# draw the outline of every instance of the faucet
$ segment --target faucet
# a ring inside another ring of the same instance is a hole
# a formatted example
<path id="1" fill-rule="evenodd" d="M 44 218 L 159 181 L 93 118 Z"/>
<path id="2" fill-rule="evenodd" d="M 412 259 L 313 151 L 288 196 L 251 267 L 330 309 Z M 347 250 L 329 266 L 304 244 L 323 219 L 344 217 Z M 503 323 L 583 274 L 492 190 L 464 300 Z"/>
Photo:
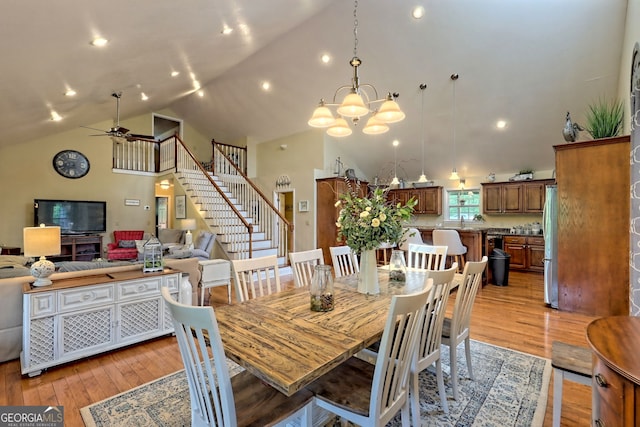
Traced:
<path id="1" fill-rule="evenodd" d="M 464 216 L 461 215 L 460 222 L 460 228 L 463 229 L 464 229 L 464 218 L 465 220 Z"/>

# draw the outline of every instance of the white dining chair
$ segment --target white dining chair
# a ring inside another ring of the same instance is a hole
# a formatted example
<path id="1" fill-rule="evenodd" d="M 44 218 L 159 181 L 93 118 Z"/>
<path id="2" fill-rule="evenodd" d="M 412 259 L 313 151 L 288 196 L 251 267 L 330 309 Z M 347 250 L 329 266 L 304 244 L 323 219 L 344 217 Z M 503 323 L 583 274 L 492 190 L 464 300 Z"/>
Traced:
<path id="1" fill-rule="evenodd" d="M 220 426 L 229 427 L 252 426 L 272 426 L 294 417 L 299 418 L 303 426 L 312 426 L 311 405 L 313 401 L 313 395 L 310 391 L 303 389 L 289 397 L 266 384 L 257 377 L 245 370 L 231 377 L 229 371 L 215 313 L 211 306 L 203 307 L 180 304 L 172 298 L 167 287 L 162 287 L 162 295 L 172 317 L 176 337 L 185 369 L 188 384 L 191 407 L 191 426 Z"/>
<path id="2" fill-rule="evenodd" d="M 384 426 L 401 410 L 402 427 L 410 427 L 409 376 L 412 362 L 415 356 L 421 324 L 425 309 L 429 289 L 417 293 L 406 295 L 393 295 L 375 363 L 374 365 L 353 356 L 309 385 L 307 389 L 313 392 L 315 405 L 331 412 L 357 425 L 365 427 Z M 406 333 L 396 333 L 397 329 Z"/>
<path id="3" fill-rule="evenodd" d="M 447 246 L 438 246 L 422 244 L 416 244 L 412 243 L 408 245 L 408 255 L 407 266 L 411 268 L 417 268 L 431 270 L 441 270 L 445 269 L 447 252 Z"/>
<path id="4" fill-rule="evenodd" d="M 466 263 L 462 275 L 462 279 L 458 286 L 455 298 L 455 303 L 451 317 L 445 317 L 442 330 L 442 343 L 450 347 L 450 374 L 453 392 L 455 401 L 458 399 L 457 346 L 464 341 L 466 359 L 469 376 L 473 381 L 474 378 L 472 368 L 470 346 L 470 328 L 471 314 L 476 295 L 479 287 L 482 281 L 482 276 L 487 264 L 487 257 L 483 256 L 482 260 L 478 262 L 474 262 L 470 261 Z"/>
<path id="5" fill-rule="evenodd" d="M 234 281 L 237 299 L 239 302 L 258 297 L 281 291 L 281 286 L 277 258 L 275 254 L 269 256 L 239 260 L 232 260 L 232 264 L 234 272 Z"/>
<path id="6" fill-rule="evenodd" d="M 335 247 L 329 247 L 334 271 L 335 278 L 358 273 L 359 271 L 359 265 L 358 260 L 353 251 L 349 246 L 339 246 Z"/>
<path id="7" fill-rule="evenodd" d="M 299 287 L 307 286 L 311 284 L 311 280 L 313 276 L 315 265 L 324 265 L 324 257 L 322 249 L 307 250 L 309 251 L 291 252 L 289 254 L 289 258 L 292 270 L 293 270 L 294 286 Z"/>
<path id="8" fill-rule="evenodd" d="M 451 287 L 457 268 L 455 263 L 447 270 L 433 270 L 429 271 L 428 277 L 433 283 L 430 290 L 421 330 L 415 363 L 411 370 L 410 386 L 411 410 L 414 426 L 420 426 L 419 383 L 419 374 L 435 363 L 437 385 L 443 412 L 449 413 L 444 384 L 441 361 L 441 343 L 442 329 Z"/>
<path id="9" fill-rule="evenodd" d="M 409 248 L 409 244 L 413 243 L 418 244 L 422 244 L 424 243 L 419 230 L 415 228 L 405 228 L 400 244 L 399 249 L 407 252 Z"/>
<path id="10" fill-rule="evenodd" d="M 447 256 L 452 258 L 452 262 L 457 262 L 459 270 L 460 269 L 464 268 L 465 262 L 465 255 L 467 252 L 467 247 L 462 244 L 459 233 L 455 230 L 445 229 L 446 230 L 434 229 L 432 235 L 433 245 L 440 246 L 448 246 Z"/>

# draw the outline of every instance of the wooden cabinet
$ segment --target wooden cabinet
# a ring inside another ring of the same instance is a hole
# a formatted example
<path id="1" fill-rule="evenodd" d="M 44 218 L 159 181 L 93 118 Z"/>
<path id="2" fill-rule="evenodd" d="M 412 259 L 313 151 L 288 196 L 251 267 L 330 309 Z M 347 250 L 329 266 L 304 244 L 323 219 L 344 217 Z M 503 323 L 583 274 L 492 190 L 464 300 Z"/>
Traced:
<path id="1" fill-rule="evenodd" d="M 629 192 L 630 178 L 630 136 L 595 140 L 555 146 L 556 160 L 556 175 L 558 199 L 558 309 L 596 316 L 624 315 L 629 313 L 629 262 L 630 196 Z"/>
<path id="2" fill-rule="evenodd" d="M 390 190 L 387 195 L 388 199 L 394 203 L 398 203 L 399 202 L 403 204 L 413 197 L 418 201 L 418 202 L 414 209 L 414 214 L 435 215 L 442 215 L 442 187 L 436 186 L 438 187 L 432 187 L 405 189 L 398 189 Z"/>
<path id="3" fill-rule="evenodd" d="M 510 255 L 509 264 L 510 262 L 510 269 L 517 270 L 544 272 L 544 238 L 540 236 L 504 236 L 503 241 L 504 247 L 504 251 Z"/>
<path id="4" fill-rule="evenodd" d="M 599 407 L 599 414 L 593 413 L 594 426 L 612 426 L 628 427 L 640 425 L 640 354 L 637 350 L 640 345 L 640 318 L 628 316 L 612 316 L 598 319 L 590 323 L 587 328 L 587 339 L 594 353 L 593 363 L 594 389 L 594 400 L 595 406 Z"/>
<path id="5" fill-rule="evenodd" d="M 363 181 L 349 180 L 342 177 L 316 179 L 317 207 L 316 211 L 317 241 L 317 247 L 323 250 L 324 261 L 326 265 L 332 265 L 329 247 L 341 245 L 337 240 L 337 228 L 336 223 L 340 209 L 334 205 L 339 200 L 341 195 L 353 190 L 361 197 L 368 195 L 368 183 Z"/>
<path id="6" fill-rule="evenodd" d="M 96 258 L 102 258 L 102 235 L 89 235 L 87 236 L 61 236 L 61 251 L 60 255 L 48 257 L 52 262 L 63 261 L 90 261 Z"/>
<path id="7" fill-rule="evenodd" d="M 535 180 L 533 181 L 503 182 L 501 183 L 483 183 L 483 212 L 487 214 L 542 213 L 545 201 L 545 186 L 554 183 L 554 180 Z"/>
<path id="8" fill-rule="evenodd" d="M 156 273 L 146 274 L 138 270 L 57 280 L 49 287 L 33 288 L 27 282 L 23 287 L 23 350 L 21 354 L 21 364 L 22 374 L 39 375 L 43 369 L 173 332 L 171 317 L 161 295 L 161 287 L 167 287 L 174 298 L 178 299 L 181 273 L 172 270 Z"/>

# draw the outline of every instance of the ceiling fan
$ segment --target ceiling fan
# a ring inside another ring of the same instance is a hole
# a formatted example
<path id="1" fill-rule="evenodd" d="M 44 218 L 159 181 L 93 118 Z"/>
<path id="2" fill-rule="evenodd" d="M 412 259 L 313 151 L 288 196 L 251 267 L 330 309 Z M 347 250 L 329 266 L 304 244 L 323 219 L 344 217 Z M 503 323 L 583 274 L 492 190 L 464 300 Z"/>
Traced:
<path id="1" fill-rule="evenodd" d="M 91 136 L 107 136 L 120 138 L 124 138 L 128 140 L 137 140 L 141 139 L 148 140 L 155 140 L 154 136 L 150 135 L 135 134 L 129 133 L 129 129 L 122 127 L 119 122 L 120 100 L 123 92 L 114 92 L 110 95 L 116 99 L 116 124 L 108 130 L 104 131 L 94 128 L 83 126 L 82 127 L 93 130 L 100 131 L 103 133 L 90 135 Z"/>

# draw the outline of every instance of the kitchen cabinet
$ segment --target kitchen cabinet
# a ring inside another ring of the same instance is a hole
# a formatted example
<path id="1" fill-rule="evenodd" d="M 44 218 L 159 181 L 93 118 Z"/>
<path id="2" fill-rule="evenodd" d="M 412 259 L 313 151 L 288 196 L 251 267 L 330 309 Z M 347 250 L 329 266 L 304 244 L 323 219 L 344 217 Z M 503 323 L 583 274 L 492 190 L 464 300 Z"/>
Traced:
<path id="1" fill-rule="evenodd" d="M 544 238 L 540 236 L 526 236 L 522 235 L 514 236 L 509 235 L 503 237 L 504 251 L 510 255 L 510 269 L 537 272 L 544 272 Z"/>
<path id="2" fill-rule="evenodd" d="M 532 181 L 502 182 L 500 183 L 483 183 L 483 212 L 486 214 L 542 213 L 545 201 L 546 194 L 545 189 L 546 185 L 554 184 L 554 180 L 534 180 Z"/>
<path id="3" fill-rule="evenodd" d="M 360 197 L 365 197 L 368 193 L 368 183 L 364 181 L 360 181 L 341 177 L 334 177 L 330 178 L 316 179 L 317 209 L 316 208 L 317 241 L 317 247 L 323 249 L 324 263 L 327 265 L 332 265 L 331 257 L 329 247 L 336 246 L 342 244 L 337 241 L 337 236 L 338 230 L 336 224 L 340 210 L 341 209 L 334 204 L 339 200 L 341 195 L 353 191 Z"/>
<path id="4" fill-rule="evenodd" d="M 558 201 L 558 305 L 560 310 L 576 312 L 594 316 L 624 315 L 629 313 L 629 302 L 630 282 L 629 278 L 630 182 L 630 135 L 620 137 L 594 140 L 554 146 L 556 158 L 556 174 Z"/>
<path id="5" fill-rule="evenodd" d="M 442 187 L 436 186 L 437 187 L 432 187 L 405 189 L 399 189 L 389 190 L 387 197 L 388 200 L 394 203 L 400 203 L 405 204 L 411 197 L 415 198 L 418 202 L 414 209 L 414 214 L 435 215 L 442 215 Z"/>

